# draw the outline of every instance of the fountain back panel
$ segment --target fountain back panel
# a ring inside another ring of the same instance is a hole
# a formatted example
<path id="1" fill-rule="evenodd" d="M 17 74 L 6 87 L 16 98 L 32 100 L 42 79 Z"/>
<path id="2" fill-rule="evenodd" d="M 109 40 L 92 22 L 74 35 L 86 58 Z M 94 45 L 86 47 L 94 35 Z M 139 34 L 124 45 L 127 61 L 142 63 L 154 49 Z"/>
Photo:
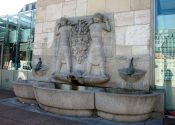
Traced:
<path id="1" fill-rule="evenodd" d="M 51 28 L 55 28 L 54 36 L 52 44 L 47 47 L 54 52 L 50 55 L 46 55 L 47 50 L 43 50 L 40 56 L 33 55 L 33 67 L 37 66 L 38 60 L 39 56 L 42 59 L 42 65 L 48 68 L 39 68 L 47 70 L 39 70 L 36 72 L 33 70 L 34 81 L 35 80 L 50 82 L 49 81 L 60 83 L 65 83 L 72 84 L 72 83 L 91 86 L 99 86 L 119 88 L 137 89 L 144 90 L 149 90 L 149 88 L 153 88 L 153 84 L 151 81 L 151 76 L 152 70 L 150 70 L 151 65 L 151 61 L 149 57 L 145 56 L 133 56 L 134 60 L 130 62 L 131 57 L 126 55 L 127 56 L 122 56 L 116 55 L 116 50 L 115 23 L 113 14 L 102 14 L 98 13 L 93 15 L 71 18 L 62 18 L 57 20 L 55 26 Z M 125 69 L 129 62 L 131 71 Z M 133 83 L 132 87 L 128 86 L 128 81 Z M 128 74 L 132 77 L 129 77 L 124 74 Z M 45 37 L 48 39 L 51 37 Z"/>

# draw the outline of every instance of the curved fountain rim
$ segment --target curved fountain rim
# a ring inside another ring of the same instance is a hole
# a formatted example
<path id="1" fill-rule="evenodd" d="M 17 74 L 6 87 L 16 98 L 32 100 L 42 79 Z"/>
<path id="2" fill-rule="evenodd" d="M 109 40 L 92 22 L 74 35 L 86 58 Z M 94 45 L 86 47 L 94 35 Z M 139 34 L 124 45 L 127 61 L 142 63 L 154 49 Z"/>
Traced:
<path id="1" fill-rule="evenodd" d="M 37 82 L 39 81 L 31 80 L 15 80 L 17 81 L 12 81 L 12 84 L 21 85 L 22 84 L 23 85 L 27 85 L 31 86 L 32 85 L 36 82 Z M 23 83 L 23 81 L 24 81 L 24 82 Z"/>
<path id="2" fill-rule="evenodd" d="M 66 92 L 82 92 L 87 93 L 92 92 L 93 93 L 96 91 L 88 90 L 68 90 L 60 89 L 52 88 L 48 88 L 40 86 L 38 85 L 45 84 L 47 83 L 34 83 L 33 86 L 35 88 L 37 88 L 45 90 L 52 90 L 57 91 L 61 92 L 59 91 Z M 49 83 L 52 84 L 54 83 Z"/>
<path id="3" fill-rule="evenodd" d="M 102 93 L 112 95 L 113 95 L 117 96 L 115 95 L 119 96 L 123 96 L 127 97 L 125 96 L 134 97 L 148 97 L 153 96 L 157 96 L 161 93 L 159 93 L 155 91 L 151 91 L 151 93 L 147 94 L 123 94 L 113 93 L 107 92 L 97 91 L 97 93 Z"/>

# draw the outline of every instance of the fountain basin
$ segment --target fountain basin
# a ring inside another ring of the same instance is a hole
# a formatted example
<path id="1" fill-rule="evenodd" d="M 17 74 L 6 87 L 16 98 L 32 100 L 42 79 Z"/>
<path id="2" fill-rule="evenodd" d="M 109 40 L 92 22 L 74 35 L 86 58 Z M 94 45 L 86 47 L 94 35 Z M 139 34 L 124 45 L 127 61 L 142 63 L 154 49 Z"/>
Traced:
<path id="1" fill-rule="evenodd" d="M 98 84 L 102 84 L 108 82 L 110 80 L 110 76 L 108 75 L 104 76 L 96 75 L 83 75 L 80 73 L 54 73 L 53 72 L 51 81 L 53 82 L 57 82 L 57 80 L 68 83 L 73 83 L 75 81 L 80 84 L 85 85 L 94 86 Z M 60 83 L 59 81 L 58 83 Z"/>
<path id="2" fill-rule="evenodd" d="M 126 68 L 122 68 L 124 69 L 120 69 L 118 70 L 121 77 L 123 79 L 128 82 L 129 81 L 134 82 L 138 81 L 145 75 L 146 71 L 145 70 L 135 69 L 135 71 L 132 75 L 128 75 L 127 72 L 128 69 Z"/>
<path id="3" fill-rule="evenodd" d="M 33 89 L 33 84 L 37 82 L 36 81 L 28 80 L 19 80 L 17 81 L 13 81 L 13 85 L 14 91 L 16 96 L 18 97 L 19 101 L 30 104 L 37 104 L 37 103 Z"/>
<path id="4" fill-rule="evenodd" d="M 151 117 L 151 113 L 152 113 L 156 105 L 156 102 L 157 98 L 162 94 L 153 91 L 153 92 L 135 91 L 124 90 L 110 89 L 106 89 L 98 93 L 97 91 L 95 94 L 95 103 L 97 111 L 97 115 L 101 117 L 106 119 L 124 122 L 134 122 L 143 121 Z"/>
<path id="5" fill-rule="evenodd" d="M 77 86 L 77 88 L 72 87 L 71 85 L 62 84 L 61 83 L 59 87 L 57 83 L 57 90 L 54 85 L 55 84 L 48 84 L 41 83 L 37 84 L 34 84 L 34 90 L 37 101 L 41 108 L 42 108 L 47 111 L 59 114 L 67 115 L 72 116 L 92 116 L 94 112 L 93 110 L 95 106 L 94 105 L 94 92 L 89 90 L 85 87 Z"/>

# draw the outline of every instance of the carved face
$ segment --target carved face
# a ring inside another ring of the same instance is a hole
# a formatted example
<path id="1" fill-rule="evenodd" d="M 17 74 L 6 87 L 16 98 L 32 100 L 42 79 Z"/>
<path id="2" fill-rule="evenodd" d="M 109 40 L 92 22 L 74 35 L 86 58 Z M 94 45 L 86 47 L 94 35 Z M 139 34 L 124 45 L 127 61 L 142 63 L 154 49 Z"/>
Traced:
<path id="1" fill-rule="evenodd" d="M 93 19 L 95 23 L 101 23 L 102 21 L 102 16 L 98 14 L 99 15 L 95 15 Z"/>
<path id="2" fill-rule="evenodd" d="M 61 26 L 62 26 L 66 25 L 66 21 L 63 20 L 60 22 Z"/>
<path id="3" fill-rule="evenodd" d="M 68 20 L 64 18 L 61 18 L 60 22 L 61 26 L 63 26 L 67 24 Z"/>

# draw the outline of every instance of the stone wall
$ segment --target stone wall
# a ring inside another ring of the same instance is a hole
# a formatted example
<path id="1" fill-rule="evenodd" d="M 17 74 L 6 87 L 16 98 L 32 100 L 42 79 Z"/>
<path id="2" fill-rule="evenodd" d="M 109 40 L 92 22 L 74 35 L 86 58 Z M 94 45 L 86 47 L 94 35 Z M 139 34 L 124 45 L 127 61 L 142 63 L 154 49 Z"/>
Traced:
<path id="1" fill-rule="evenodd" d="M 48 81 L 51 75 L 52 71 L 55 67 L 55 50 L 56 48 L 54 42 L 54 30 L 56 24 L 56 20 L 62 17 L 76 17 L 92 15 L 97 12 L 111 14 L 113 15 L 114 23 L 113 30 L 114 28 L 114 40 L 112 44 L 109 43 L 115 51 L 115 55 L 108 58 L 107 63 L 107 71 L 111 75 L 111 79 L 108 83 L 102 86 L 118 87 L 121 88 L 129 88 L 129 85 L 119 76 L 118 69 L 129 67 L 128 66 L 131 58 L 134 57 L 134 67 L 138 69 L 142 69 L 147 71 L 144 77 L 140 80 L 133 84 L 133 89 L 148 89 L 153 86 L 153 82 L 152 78 L 153 74 L 152 63 L 152 35 L 153 37 L 152 28 L 152 0 L 37 0 L 37 13 L 35 29 L 35 43 L 33 55 L 33 66 L 37 64 L 38 60 L 38 57 L 42 57 L 43 63 L 49 67 L 48 71 L 44 72 L 38 76 L 33 72 L 35 79 L 40 80 Z M 111 50 L 109 46 L 105 48 L 109 47 L 107 51 L 110 52 Z"/>

